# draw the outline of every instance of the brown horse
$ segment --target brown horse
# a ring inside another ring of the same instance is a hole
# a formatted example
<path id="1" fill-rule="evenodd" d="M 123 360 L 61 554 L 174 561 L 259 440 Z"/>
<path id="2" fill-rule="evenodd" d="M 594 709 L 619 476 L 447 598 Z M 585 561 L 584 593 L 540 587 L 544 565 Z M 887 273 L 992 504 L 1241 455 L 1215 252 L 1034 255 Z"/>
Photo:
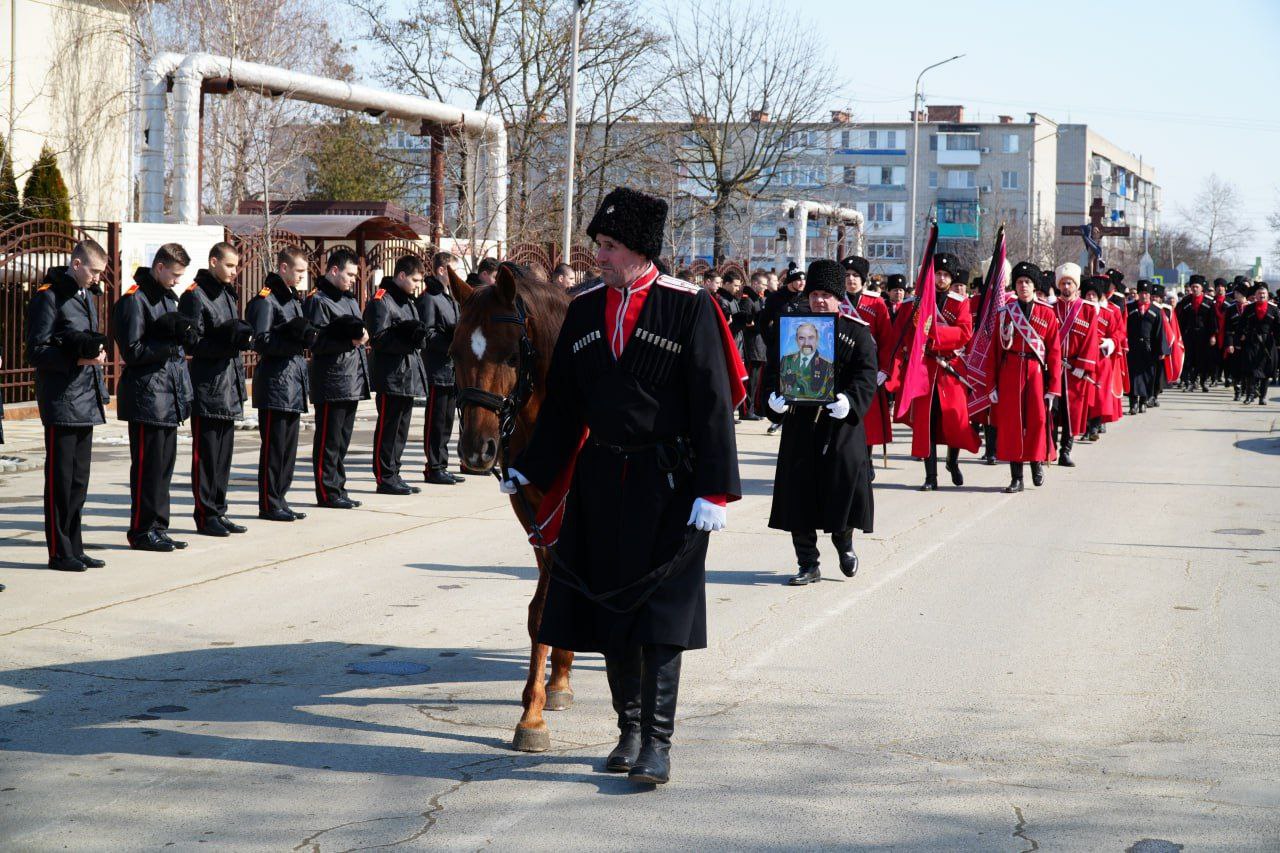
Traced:
<path id="1" fill-rule="evenodd" d="M 511 462 L 529 441 L 544 394 L 551 354 L 570 300 L 564 291 L 515 263 L 502 263 L 494 286 L 470 287 L 450 270 L 452 291 L 462 306 L 451 349 L 460 396 L 461 420 L 459 455 L 468 472 L 487 473 Z M 543 752 L 551 746 L 543 710 L 567 710 L 574 699 L 569 679 L 574 653 L 536 642 L 549 584 L 548 556 L 543 548 L 534 548 L 540 578 L 528 611 L 528 629 L 532 645 L 527 681 L 522 695 L 523 713 L 514 733 L 513 748 L 526 752 Z M 524 487 L 523 496 L 512 496 L 512 507 L 526 534 L 532 530 L 531 508 L 536 508 L 542 496 L 534 487 Z M 548 654 L 552 665 L 550 679 L 544 687 L 543 677 Z M 505 446 L 501 432 L 504 416 L 511 430 Z"/>

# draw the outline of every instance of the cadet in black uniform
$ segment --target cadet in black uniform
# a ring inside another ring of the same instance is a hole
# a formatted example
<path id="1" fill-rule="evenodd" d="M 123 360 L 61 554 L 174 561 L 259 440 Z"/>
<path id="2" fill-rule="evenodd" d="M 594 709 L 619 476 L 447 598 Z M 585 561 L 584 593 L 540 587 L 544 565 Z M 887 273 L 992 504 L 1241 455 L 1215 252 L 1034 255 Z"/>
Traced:
<path id="1" fill-rule="evenodd" d="M 49 568 L 62 571 L 78 571 L 105 566 L 104 561 L 86 555 L 81 534 L 81 518 L 89 482 L 93 427 L 105 424 L 105 406 L 109 400 L 103 376 L 107 339 L 100 333 L 97 301 L 90 289 L 96 287 L 107 265 L 107 254 L 94 240 L 85 240 L 74 246 L 68 267 L 52 267 L 28 306 L 27 359 L 35 371 L 35 391 L 45 435 L 44 521 Z"/>
<path id="2" fill-rule="evenodd" d="M 193 324 L 178 311 L 178 300 L 172 291 L 191 261 L 183 246 L 171 242 L 160 247 L 150 268 L 139 268 L 134 275 L 135 284 L 122 295 L 114 308 L 113 333 L 125 365 L 118 382 L 118 418 L 129 423 L 131 512 L 128 539 L 133 549 L 164 552 L 185 548 L 187 544 L 168 537 L 171 481 L 176 458 L 176 430 L 190 414 L 193 394 L 183 349 L 192 347 L 197 340 Z"/>
<path id="3" fill-rule="evenodd" d="M 1268 384 L 1276 369 L 1276 350 L 1280 342 L 1280 312 L 1269 302 L 1269 288 L 1265 282 L 1257 282 L 1252 289 L 1253 302 L 1246 307 L 1239 325 L 1239 337 L 1240 351 L 1243 355 L 1247 392 L 1244 402 L 1250 404 L 1255 398 L 1259 405 L 1267 405 Z"/>
<path id="4" fill-rule="evenodd" d="M 221 242 L 211 247 L 207 269 L 198 270 L 194 281 L 179 299 L 179 311 L 193 323 L 198 340 L 189 352 L 188 368 L 194 391 L 191 417 L 193 445 L 191 478 L 194 502 L 194 517 L 199 534 L 220 537 L 246 532 L 246 528 L 228 519 L 226 496 L 230 479 L 236 421 L 242 418 L 247 395 L 242 352 L 251 347 L 252 326 L 240 319 L 237 294 L 233 283 L 239 271 L 240 255 L 229 243 Z"/>
<path id="5" fill-rule="evenodd" d="M 418 493 L 420 488 L 406 483 L 400 476 L 401 457 L 409 434 L 414 398 L 426 396 L 427 379 L 420 351 L 427 340 L 427 329 L 420 320 L 414 301 L 414 291 L 422 286 L 426 270 L 422 260 L 408 254 L 397 261 L 392 276 L 384 279 L 365 309 L 365 320 L 373 352 L 371 368 L 373 390 L 377 393 L 378 418 L 375 431 L 373 454 L 373 467 L 379 493 L 398 495 Z"/>
<path id="6" fill-rule="evenodd" d="M 258 481 L 260 519 L 287 522 L 305 518 L 305 513 L 293 511 L 285 499 L 294 475 L 300 415 L 306 411 L 309 392 L 305 351 L 315 340 L 315 330 L 304 316 L 296 289 L 305 282 L 307 263 L 305 254 L 286 248 L 277 256 L 277 272 L 268 275 L 264 287 L 249 303 L 245 314 L 253 329 L 253 348 L 259 355 L 252 387 L 252 403 L 259 413 L 260 451 Z"/>
<path id="7" fill-rule="evenodd" d="M 453 364 L 449 351 L 458 319 L 459 307 L 450 290 L 450 270 L 456 259 L 451 253 L 439 252 L 432 259 L 432 275 L 426 279 L 424 289 L 416 303 L 420 319 L 426 328 L 427 337 L 423 352 L 428 384 L 424 431 L 424 451 L 427 461 L 425 479 L 428 484 L 450 485 L 462 482 L 463 478 L 448 471 L 449 456 L 448 443 L 453 431 L 457 396 Z"/>
<path id="8" fill-rule="evenodd" d="M 772 420 L 785 423 L 777 460 L 769 528 L 790 531 L 799 567 L 797 574 L 788 581 L 792 585 L 805 585 L 820 580 L 817 527 L 829 533 L 838 555 L 841 572 L 852 578 L 859 566 L 852 539 L 855 527 L 866 533 L 872 532 L 874 506 L 870 473 L 871 461 L 862 422 L 877 390 L 877 347 L 867 321 L 840 315 L 836 322 L 835 401 L 824 406 L 792 404 L 774 391 L 768 400 Z M 823 259 L 812 262 L 807 270 L 805 291 L 812 312 L 836 315 L 845 297 L 844 268 L 835 261 Z"/>
<path id="9" fill-rule="evenodd" d="M 365 347 L 370 340 L 353 290 L 358 267 L 356 258 L 349 250 L 339 249 L 329 255 L 326 274 L 318 279 L 315 289 L 305 301 L 303 308 L 306 317 L 319 333 L 311 348 L 310 376 L 312 397 L 316 405 L 316 425 L 313 440 L 313 469 L 318 506 L 339 509 L 353 509 L 361 502 L 350 497 L 346 490 L 345 457 L 349 449 L 359 401 L 370 399 L 369 366 Z"/>
<path id="10" fill-rule="evenodd" d="M 549 366 L 547 391 L 530 444 L 510 468 L 504 492 L 529 481 L 546 491 L 578 450 L 585 427 L 591 432 L 577 459 L 555 553 L 557 581 L 550 585 L 538 639 L 557 648 L 603 653 L 621 737 L 605 766 L 643 784 L 667 782 L 682 651 L 706 647 L 705 566 L 709 532 L 725 526 L 725 502 L 740 495 L 731 387 L 723 322 L 710 293 L 687 282 L 660 275 L 652 261 L 660 256 L 667 203 L 631 190 L 618 188 L 606 196 L 586 232 L 598 243 L 597 257 L 605 283 L 571 301 Z M 515 299 L 514 279 L 508 277 L 511 301 Z"/>

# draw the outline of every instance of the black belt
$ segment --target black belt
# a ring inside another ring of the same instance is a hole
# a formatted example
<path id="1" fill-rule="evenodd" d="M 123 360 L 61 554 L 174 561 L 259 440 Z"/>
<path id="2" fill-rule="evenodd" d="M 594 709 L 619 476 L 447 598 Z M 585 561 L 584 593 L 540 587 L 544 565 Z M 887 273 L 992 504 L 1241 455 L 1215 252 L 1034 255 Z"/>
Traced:
<path id="1" fill-rule="evenodd" d="M 1035 353 L 1029 352 L 1009 351 L 1008 354 L 1026 359 L 1033 359 L 1038 361 L 1041 359 Z"/>
<path id="2" fill-rule="evenodd" d="M 588 440 L 597 447 L 624 458 L 652 452 L 657 454 L 660 470 L 669 473 L 681 468 L 692 472 L 693 450 L 690 441 L 683 436 L 635 445 L 625 445 L 609 443 L 598 438 L 593 433 Z"/>

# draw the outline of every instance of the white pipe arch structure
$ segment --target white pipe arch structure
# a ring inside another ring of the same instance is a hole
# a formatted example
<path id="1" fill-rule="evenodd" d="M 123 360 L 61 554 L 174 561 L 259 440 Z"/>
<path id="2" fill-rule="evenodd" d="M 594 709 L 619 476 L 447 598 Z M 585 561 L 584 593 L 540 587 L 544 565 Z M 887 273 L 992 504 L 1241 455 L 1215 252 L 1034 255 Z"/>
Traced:
<path id="1" fill-rule="evenodd" d="M 484 157 L 485 191 L 481 194 L 487 211 L 486 237 L 505 247 L 507 227 L 507 133 L 501 118 L 491 114 L 460 108 L 416 96 L 393 93 L 322 77 L 206 53 L 180 54 L 162 53 L 143 68 L 141 94 L 143 115 L 140 178 L 143 222 L 164 222 L 166 100 L 172 83 L 174 132 L 173 171 L 174 176 L 173 219 L 182 224 L 198 224 L 200 213 L 199 159 L 200 155 L 200 99 L 204 80 L 225 79 L 235 86 L 259 91 L 268 96 L 282 97 L 380 116 L 431 123 L 458 129 L 481 143 L 476 148 Z"/>
<path id="2" fill-rule="evenodd" d="M 852 249 L 853 254 L 864 255 L 864 230 L 865 218 L 862 213 L 854 209 L 839 207 L 816 201 L 788 199 L 781 201 L 781 210 L 783 217 L 794 213 L 795 228 L 798 238 L 798 243 L 795 255 L 796 264 L 802 270 L 807 269 L 807 224 L 809 215 L 814 214 L 835 219 L 853 227 L 855 231 Z"/>

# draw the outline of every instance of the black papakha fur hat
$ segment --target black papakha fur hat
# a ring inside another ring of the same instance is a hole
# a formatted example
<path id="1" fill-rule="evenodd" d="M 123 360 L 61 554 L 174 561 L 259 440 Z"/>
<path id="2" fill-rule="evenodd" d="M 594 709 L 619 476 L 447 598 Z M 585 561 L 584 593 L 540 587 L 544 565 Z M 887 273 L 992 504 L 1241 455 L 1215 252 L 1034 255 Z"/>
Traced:
<path id="1" fill-rule="evenodd" d="M 808 295 L 815 291 L 824 291 L 832 294 L 839 299 L 845 299 L 846 289 L 844 282 L 844 268 L 837 262 L 827 259 L 817 259 L 810 263 L 807 270 L 804 294 Z"/>
<path id="2" fill-rule="evenodd" d="M 663 233 L 668 206 L 666 201 L 628 188 L 619 187 L 608 193 L 586 229 L 588 236 L 594 239 L 601 233 L 617 240 L 630 249 L 652 260 L 657 259 L 662 253 Z"/>

